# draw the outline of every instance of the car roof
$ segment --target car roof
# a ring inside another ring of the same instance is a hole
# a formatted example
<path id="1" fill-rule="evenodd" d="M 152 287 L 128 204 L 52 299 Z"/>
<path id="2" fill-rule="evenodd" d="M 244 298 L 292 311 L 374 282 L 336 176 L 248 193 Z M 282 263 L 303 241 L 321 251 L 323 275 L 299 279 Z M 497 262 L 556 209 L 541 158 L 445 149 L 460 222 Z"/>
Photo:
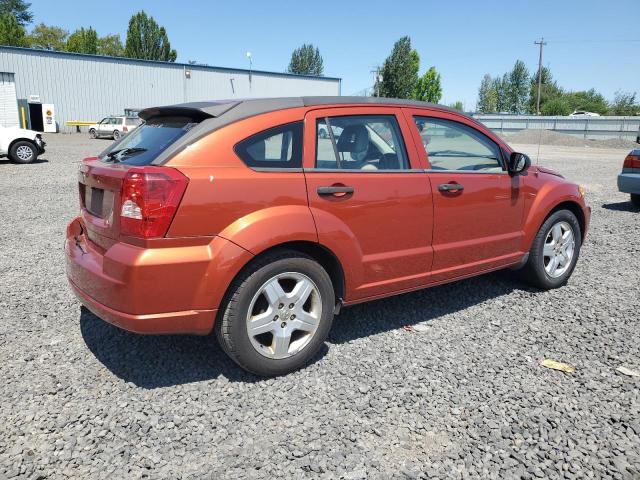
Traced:
<path id="1" fill-rule="evenodd" d="M 143 109 L 139 114 L 140 118 L 147 119 L 156 115 L 194 114 L 203 118 L 220 118 L 224 116 L 235 117 L 234 121 L 238 120 L 240 116 L 246 118 L 264 113 L 280 110 L 303 107 L 337 105 L 382 105 L 405 106 L 423 108 L 433 108 L 458 113 L 462 113 L 457 110 L 442 105 L 414 100 L 391 98 L 351 96 L 308 96 L 302 97 L 261 98 L 194 102 Z"/>

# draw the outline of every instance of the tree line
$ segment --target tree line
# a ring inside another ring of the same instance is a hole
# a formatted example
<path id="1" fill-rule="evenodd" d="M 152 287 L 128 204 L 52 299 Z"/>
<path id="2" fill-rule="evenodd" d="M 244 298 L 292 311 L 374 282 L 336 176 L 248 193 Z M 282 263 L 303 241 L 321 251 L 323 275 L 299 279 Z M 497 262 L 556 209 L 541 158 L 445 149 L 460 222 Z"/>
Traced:
<path id="1" fill-rule="evenodd" d="M 550 69 L 545 66 L 531 76 L 523 60 L 517 60 L 509 72 L 494 77 L 489 74 L 484 74 L 479 89 L 476 110 L 481 113 L 498 113 L 537 114 L 538 82 L 540 72 L 540 114 L 545 115 L 556 115 L 565 116 L 577 111 L 585 111 L 597 113 L 601 115 L 640 115 L 640 105 L 637 101 L 635 92 L 617 91 L 612 102 L 608 102 L 602 94 L 593 89 L 582 91 L 568 91 L 563 88 L 553 79 Z"/>
<path id="2" fill-rule="evenodd" d="M 33 21 L 33 15 L 30 9 L 31 4 L 21 0 L 0 0 L 0 45 L 4 45 L 88 54 L 175 62 L 177 57 L 176 49 L 172 49 L 165 28 L 157 23 L 154 18 L 141 11 L 132 16 L 128 25 L 127 35 L 124 45 L 119 34 L 108 34 L 101 37 L 91 26 L 80 28 L 71 33 L 60 27 L 40 23 L 27 32 L 27 28 Z"/>

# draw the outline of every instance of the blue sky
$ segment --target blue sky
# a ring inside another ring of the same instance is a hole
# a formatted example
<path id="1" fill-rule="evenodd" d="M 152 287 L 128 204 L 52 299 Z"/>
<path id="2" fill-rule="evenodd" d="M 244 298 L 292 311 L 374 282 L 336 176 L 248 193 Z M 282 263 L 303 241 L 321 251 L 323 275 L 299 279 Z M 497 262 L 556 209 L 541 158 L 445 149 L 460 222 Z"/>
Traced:
<path id="1" fill-rule="evenodd" d="M 421 72 L 433 64 L 442 75 L 444 104 L 462 100 L 468 110 L 474 106 L 480 81 L 484 73 L 501 74 L 509 69 L 517 59 L 522 59 L 532 72 L 537 68 L 538 48 L 532 43 L 544 35 L 546 42 L 543 64 L 549 67 L 561 86 L 573 90 L 596 88 L 611 100 L 616 90 L 640 91 L 640 5 L 637 0 L 547 0 L 525 1 L 514 0 L 384 1 L 237 1 L 232 2 L 183 0 L 151 0 L 98 3 L 88 3 L 71 0 L 31 0 L 36 21 L 57 25 L 71 31 L 82 26 L 93 26 L 99 34 L 120 33 L 124 42 L 129 17 L 142 8 L 167 29 L 172 46 L 178 50 L 178 61 L 194 60 L 212 65 L 247 68 L 248 64 L 245 53 L 252 51 L 254 69 L 286 71 L 292 49 L 306 42 L 318 46 L 324 58 L 325 74 L 343 78 L 342 93 L 347 96 L 372 85 L 372 68 L 382 64 L 397 39 L 408 34 L 421 57 Z"/>

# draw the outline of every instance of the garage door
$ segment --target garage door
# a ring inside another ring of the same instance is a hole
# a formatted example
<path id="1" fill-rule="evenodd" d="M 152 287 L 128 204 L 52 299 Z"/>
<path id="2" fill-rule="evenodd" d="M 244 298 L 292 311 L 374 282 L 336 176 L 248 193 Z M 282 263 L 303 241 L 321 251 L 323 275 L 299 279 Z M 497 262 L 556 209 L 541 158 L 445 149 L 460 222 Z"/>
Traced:
<path id="1" fill-rule="evenodd" d="M 0 72 L 0 125 L 7 127 L 12 126 L 19 126 L 19 122 L 17 102 L 14 77 L 13 73 Z"/>

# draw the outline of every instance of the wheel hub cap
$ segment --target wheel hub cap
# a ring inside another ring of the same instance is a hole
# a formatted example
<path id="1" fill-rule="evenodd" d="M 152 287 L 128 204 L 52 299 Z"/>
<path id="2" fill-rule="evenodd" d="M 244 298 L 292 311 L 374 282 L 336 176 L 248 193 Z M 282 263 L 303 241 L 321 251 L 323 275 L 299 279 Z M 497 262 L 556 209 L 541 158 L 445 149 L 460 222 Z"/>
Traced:
<path id="1" fill-rule="evenodd" d="M 268 358 L 279 359 L 291 357 L 307 346 L 315 334 L 322 315 L 322 302 L 318 288 L 310 278 L 303 274 L 295 272 L 288 272 L 274 276 L 262 285 L 252 299 L 246 318 L 247 332 L 253 346 L 260 354 Z"/>
<path id="2" fill-rule="evenodd" d="M 32 149 L 27 146 L 22 146 L 18 147 L 16 151 L 16 155 L 22 160 L 27 160 L 31 157 L 33 153 Z"/>
<path id="3" fill-rule="evenodd" d="M 575 240 L 573 230 L 567 222 L 563 221 L 555 224 L 548 233 L 545 242 L 543 252 L 543 260 L 546 273 L 553 278 L 557 278 L 561 276 L 569 269 L 574 255 L 575 247 Z"/>

